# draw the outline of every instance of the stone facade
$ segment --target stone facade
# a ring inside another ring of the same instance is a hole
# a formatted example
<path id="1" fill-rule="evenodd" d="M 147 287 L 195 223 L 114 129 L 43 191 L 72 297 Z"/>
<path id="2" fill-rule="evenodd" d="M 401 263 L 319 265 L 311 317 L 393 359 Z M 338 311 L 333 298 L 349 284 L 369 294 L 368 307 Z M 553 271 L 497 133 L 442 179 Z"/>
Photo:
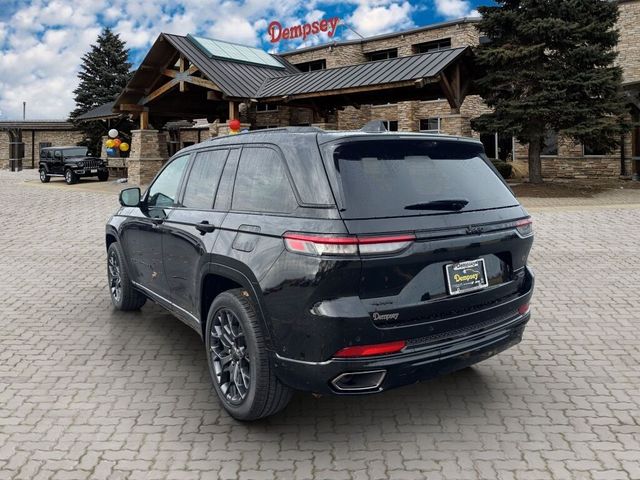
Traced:
<path id="1" fill-rule="evenodd" d="M 623 83 L 636 82 L 640 82 L 640 1 L 636 0 L 620 0 L 618 3 L 620 15 L 618 22 L 619 39 L 618 48 L 618 63 L 623 69 Z"/>
<path id="2" fill-rule="evenodd" d="M 128 162 L 128 182 L 137 185 L 147 185 L 153 178 L 168 158 L 167 137 L 167 133 L 154 130 L 132 130 L 131 152 Z"/>
<path id="3" fill-rule="evenodd" d="M 81 132 L 73 129 L 67 130 L 46 130 L 46 122 L 42 122 L 42 126 L 37 128 L 22 129 L 22 140 L 25 145 L 23 163 L 23 168 L 38 168 L 40 143 L 49 143 L 53 146 L 71 146 L 76 145 L 83 140 L 83 136 Z M 9 161 L 10 155 L 9 146 L 10 140 L 8 132 L 0 130 L 0 169 L 5 169 L 9 167 Z"/>

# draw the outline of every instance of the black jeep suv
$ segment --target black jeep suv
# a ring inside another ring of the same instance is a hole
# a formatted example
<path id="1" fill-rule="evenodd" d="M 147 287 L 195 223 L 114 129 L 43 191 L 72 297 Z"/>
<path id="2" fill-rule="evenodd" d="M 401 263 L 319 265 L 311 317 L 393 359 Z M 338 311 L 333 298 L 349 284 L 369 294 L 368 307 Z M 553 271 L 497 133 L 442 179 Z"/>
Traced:
<path id="1" fill-rule="evenodd" d="M 63 176 L 67 184 L 71 185 L 76 183 L 80 177 L 88 177 L 97 176 L 100 181 L 107 181 L 109 177 L 109 172 L 106 163 L 101 159 L 92 157 L 88 155 L 88 148 L 79 146 L 68 146 L 64 147 L 50 147 L 44 148 L 40 151 L 39 172 L 41 182 L 46 183 L 50 181 L 51 176 Z"/>
<path id="2" fill-rule="evenodd" d="M 531 219 L 488 160 L 477 140 L 437 135 L 401 133 L 328 132 L 306 126 L 247 133 L 214 139 L 182 150 L 167 163 L 143 195 L 137 187 L 121 191 L 121 207 L 106 225 L 108 280 L 113 304 L 120 310 L 140 309 L 148 298 L 166 308 L 202 336 L 213 384 L 224 408 L 236 419 L 251 420 L 271 415 L 284 408 L 294 390 L 343 395 L 379 392 L 470 366 L 520 342 L 528 317 L 534 279 L 526 263 L 533 239 Z"/>

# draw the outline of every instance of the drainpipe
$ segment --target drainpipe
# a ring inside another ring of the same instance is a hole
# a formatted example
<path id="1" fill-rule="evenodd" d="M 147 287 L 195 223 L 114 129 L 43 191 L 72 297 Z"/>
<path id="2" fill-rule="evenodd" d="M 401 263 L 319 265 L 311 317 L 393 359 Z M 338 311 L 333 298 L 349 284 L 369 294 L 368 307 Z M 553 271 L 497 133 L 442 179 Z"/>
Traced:
<path id="1" fill-rule="evenodd" d="M 620 168 L 620 175 L 623 177 L 627 175 L 626 168 L 625 139 L 624 134 L 621 135 L 620 146 L 621 151 L 620 158 L 621 163 Z"/>

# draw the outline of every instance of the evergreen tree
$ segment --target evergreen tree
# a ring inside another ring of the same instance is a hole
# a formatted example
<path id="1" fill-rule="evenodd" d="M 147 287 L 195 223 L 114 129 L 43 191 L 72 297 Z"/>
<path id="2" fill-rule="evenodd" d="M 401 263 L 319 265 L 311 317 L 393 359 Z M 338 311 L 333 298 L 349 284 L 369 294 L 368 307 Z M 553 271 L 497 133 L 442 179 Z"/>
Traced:
<path id="1" fill-rule="evenodd" d="M 98 37 L 96 44 L 92 45 L 90 51 L 84 55 L 78 76 L 80 80 L 78 87 L 74 90 L 76 107 L 70 114 L 71 119 L 77 127 L 83 131 L 88 139 L 86 143 L 95 154 L 99 154 L 100 150 L 101 137 L 106 133 L 106 126 L 99 121 L 81 122 L 74 121 L 78 116 L 96 107 L 114 100 L 123 90 L 131 76 L 131 64 L 128 60 L 129 52 L 124 42 L 108 28 L 105 28 Z"/>
<path id="2" fill-rule="evenodd" d="M 483 132 L 499 132 L 512 135 L 529 147 L 529 178 L 532 183 L 542 183 L 540 155 L 546 131 L 554 131 L 580 142 L 611 151 L 627 128 L 623 120 L 626 109 L 621 87 L 622 69 L 614 65 L 618 35 L 615 26 L 618 17 L 617 2 L 598 0 L 496 0 L 498 6 L 478 8 L 483 17 L 477 27 L 490 40 L 477 48 L 476 55 L 479 77 L 476 81 L 479 92 L 494 112 L 481 115 L 472 121 L 473 129 Z"/>

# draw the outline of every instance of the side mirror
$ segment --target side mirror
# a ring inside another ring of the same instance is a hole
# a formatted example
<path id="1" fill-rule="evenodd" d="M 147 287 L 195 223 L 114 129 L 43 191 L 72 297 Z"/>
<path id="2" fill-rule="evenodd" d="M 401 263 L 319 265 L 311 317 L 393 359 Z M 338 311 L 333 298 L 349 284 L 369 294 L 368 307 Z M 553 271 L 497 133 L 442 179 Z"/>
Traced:
<path id="1" fill-rule="evenodd" d="M 122 206 L 131 207 L 136 207 L 140 205 L 141 195 L 141 190 L 137 187 L 123 189 L 120 193 L 119 197 L 119 201 Z"/>

